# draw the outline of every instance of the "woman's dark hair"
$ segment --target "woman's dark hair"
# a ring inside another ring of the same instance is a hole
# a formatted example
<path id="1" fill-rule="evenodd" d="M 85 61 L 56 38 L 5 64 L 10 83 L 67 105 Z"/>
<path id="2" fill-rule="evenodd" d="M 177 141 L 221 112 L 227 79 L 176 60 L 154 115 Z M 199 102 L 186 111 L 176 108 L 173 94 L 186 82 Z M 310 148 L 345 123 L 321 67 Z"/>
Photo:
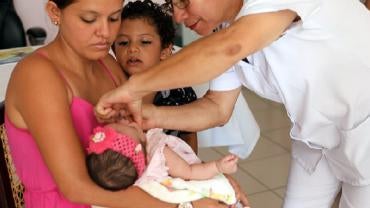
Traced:
<path id="1" fill-rule="evenodd" d="M 57 5 L 59 9 L 63 9 L 65 8 L 74 2 L 76 0 L 50 0 L 53 2 Z"/>
<path id="2" fill-rule="evenodd" d="M 138 175 L 133 163 L 130 159 L 115 151 L 109 149 L 100 154 L 93 153 L 87 156 L 86 160 L 88 172 L 93 181 L 103 188 L 107 190 L 114 191 L 125 189 L 130 186 L 135 182 L 138 177 Z"/>
<path id="3" fill-rule="evenodd" d="M 139 1 L 130 2 L 123 8 L 122 15 L 122 21 L 126 19 L 144 19 L 148 21 L 152 25 L 155 27 L 161 39 L 161 47 L 166 48 L 174 43 L 175 33 L 175 29 L 173 21 L 171 16 L 164 11 L 161 6 L 149 0 Z"/>

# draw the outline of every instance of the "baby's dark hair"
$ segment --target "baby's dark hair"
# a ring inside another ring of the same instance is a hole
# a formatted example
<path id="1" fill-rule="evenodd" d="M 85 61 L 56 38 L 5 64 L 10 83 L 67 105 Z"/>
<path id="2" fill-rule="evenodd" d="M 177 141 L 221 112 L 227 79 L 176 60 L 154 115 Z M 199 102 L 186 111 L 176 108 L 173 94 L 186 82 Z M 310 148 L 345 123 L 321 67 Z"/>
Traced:
<path id="1" fill-rule="evenodd" d="M 136 170 L 132 161 L 127 157 L 115 151 L 109 149 L 100 154 L 93 153 L 88 155 L 86 161 L 88 172 L 93 181 L 103 188 L 107 190 L 114 191 L 125 189 L 130 186 L 135 182 L 138 177 L 138 174 Z"/>
<path id="2" fill-rule="evenodd" d="M 129 2 L 123 9 L 121 19 L 122 17 L 122 21 L 126 19 L 144 19 L 148 21 L 152 25 L 155 27 L 161 39 L 161 47 L 166 48 L 174 43 L 175 35 L 175 29 L 173 21 L 171 16 L 164 11 L 160 5 L 155 3 L 150 0 L 145 0 L 141 1 L 137 0 L 138 1 Z"/>

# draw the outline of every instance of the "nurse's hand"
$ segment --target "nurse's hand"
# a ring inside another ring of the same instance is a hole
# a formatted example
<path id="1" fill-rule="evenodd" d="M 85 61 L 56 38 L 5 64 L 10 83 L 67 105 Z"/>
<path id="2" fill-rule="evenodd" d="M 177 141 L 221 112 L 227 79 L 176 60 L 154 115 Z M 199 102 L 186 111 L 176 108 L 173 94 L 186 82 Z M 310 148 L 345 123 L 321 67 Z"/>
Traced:
<path id="1" fill-rule="evenodd" d="M 94 113 L 96 118 L 99 123 L 105 124 L 118 122 L 122 120 L 128 120 L 129 122 L 129 113 L 126 109 L 125 105 L 123 104 L 114 104 L 111 109 L 112 110 L 107 111 L 105 115 L 101 114 L 95 110 L 97 109 L 95 107 Z"/>
<path id="2" fill-rule="evenodd" d="M 157 118 L 159 117 L 157 116 L 156 116 L 156 112 L 157 108 L 155 105 L 151 104 L 143 104 L 142 107 L 142 128 L 146 130 L 159 127 L 160 128 L 157 123 L 156 117 Z"/>
<path id="3" fill-rule="evenodd" d="M 125 106 L 126 113 L 125 111 L 126 116 L 131 116 L 135 122 L 141 125 L 142 121 L 141 112 L 141 96 L 134 96 L 127 84 L 125 84 L 103 95 L 99 100 L 95 108 L 95 114 L 99 121 L 106 121 L 116 119 L 114 118 L 122 112 L 116 110 L 114 106 L 116 105 Z"/>

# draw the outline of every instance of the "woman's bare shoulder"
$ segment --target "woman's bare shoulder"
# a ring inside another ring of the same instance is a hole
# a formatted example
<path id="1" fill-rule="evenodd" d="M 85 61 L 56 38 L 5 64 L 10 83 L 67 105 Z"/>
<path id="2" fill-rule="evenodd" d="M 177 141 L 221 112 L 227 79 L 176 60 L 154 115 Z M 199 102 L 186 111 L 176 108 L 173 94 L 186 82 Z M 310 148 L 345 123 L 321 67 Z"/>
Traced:
<path id="1" fill-rule="evenodd" d="M 9 81 L 5 100 L 7 107 L 7 111 L 8 115 L 11 119 L 18 127 L 27 128 L 25 121 L 24 115 L 39 114 L 40 116 L 42 112 L 46 112 L 50 108 L 47 106 L 60 106 L 62 103 L 68 106 L 68 94 L 63 80 L 50 60 L 38 54 L 33 53 L 28 56 L 18 63 L 13 71 Z"/>
<path id="2" fill-rule="evenodd" d="M 33 99 L 37 99 L 37 97 L 43 97 L 44 94 L 39 92 L 47 91 L 51 91 L 58 90 L 65 89 L 63 78 L 60 75 L 55 65 L 47 58 L 41 55 L 36 52 L 34 52 L 19 62 L 15 67 L 13 71 L 8 85 L 7 94 L 8 98 L 14 97 L 19 98 L 24 97 L 22 98 L 28 97 L 27 94 L 31 94 L 36 95 Z"/>
<path id="3" fill-rule="evenodd" d="M 13 71 L 13 75 L 12 76 L 18 77 L 22 77 L 26 79 L 31 79 L 32 77 L 39 76 L 45 76 L 49 73 L 53 74 L 58 71 L 55 70 L 55 66 L 49 59 L 42 55 L 37 51 L 35 51 L 23 59 L 19 62 L 18 62 Z"/>
<path id="4" fill-rule="evenodd" d="M 49 88 L 59 82 L 56 80 L 61 80 L 60 76 L 54 64 L 48 59 L 34 52 L 22 60 L 17 64 L 12 72 L 11 78 L 10 78 L 8 87 L 12 93 L 12 88 L 16 88 L 18 92 L 20 90 L 28 92 L 28 91 L 32 92 L 34 89 L 39 88 L 39 89 L 44 87 Z"/>
<path id="5" fill-rule="evenodd" d="M 122 69 L 121 67 L 116 60 L 112 55 L 108 54 L 103 60 L 107 67 L 112 71 L 114 75 L 117 79 L 119 82 L 119 84 L 123 84 L 127 79 L 126 75 L 124 74 Z"/>

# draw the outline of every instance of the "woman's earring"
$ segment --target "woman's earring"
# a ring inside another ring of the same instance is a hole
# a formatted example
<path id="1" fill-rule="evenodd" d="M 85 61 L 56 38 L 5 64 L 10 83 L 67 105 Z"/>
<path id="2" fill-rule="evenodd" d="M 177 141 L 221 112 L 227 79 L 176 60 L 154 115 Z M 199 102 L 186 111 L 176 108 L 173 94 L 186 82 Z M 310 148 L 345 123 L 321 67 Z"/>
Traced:
<path id="1" fill-rule="evenodd" d="M 54 25 L 58 26 L 59 22 L 58 24 L 58 21 L 55 20 L 53 23 L 54 23 Z"/>

